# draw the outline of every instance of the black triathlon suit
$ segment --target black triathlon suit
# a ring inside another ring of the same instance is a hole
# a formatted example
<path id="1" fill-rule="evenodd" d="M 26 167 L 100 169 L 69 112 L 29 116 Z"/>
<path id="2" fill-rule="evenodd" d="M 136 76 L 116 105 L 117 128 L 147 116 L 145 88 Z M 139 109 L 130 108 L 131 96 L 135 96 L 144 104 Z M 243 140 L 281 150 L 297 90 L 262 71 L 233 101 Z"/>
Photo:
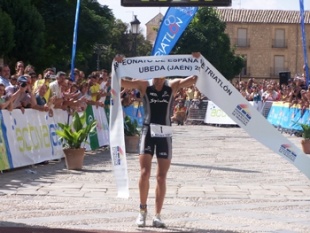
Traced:
<path id="1" fill-rule="evenodd" d="M 156 154 L 157 158 L 171 159 L 172 155 L 172 137 L 151 137 L 150 132 L 150 123 L 162 125 L 166 125 L 171 126 L 171 107 L 173 98 L 172 97 L 172 89 L 166 80 L 161 91 L 157 91 L 153 84 L 147 87 L 145 95 L 143 96 L 144 120 L 140 142 L 140 154 L 149 154 L 153 156 L 156 147 Z"/>

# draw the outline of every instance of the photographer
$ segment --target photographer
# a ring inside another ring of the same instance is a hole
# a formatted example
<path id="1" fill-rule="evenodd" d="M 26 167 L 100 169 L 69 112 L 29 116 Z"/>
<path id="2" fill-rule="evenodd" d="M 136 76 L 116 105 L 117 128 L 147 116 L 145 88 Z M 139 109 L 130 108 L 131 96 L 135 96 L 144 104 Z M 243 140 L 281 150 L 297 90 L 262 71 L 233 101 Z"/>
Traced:
<path id="1" fill-rule="evenodd" d="M 31 99 L 31 93 L 30 86 L 28 83 L 28 78 L 30 78 L 26 75 L 23 75 L 19 77 L 18 76 L 17 83 L 15 86 L 9 86 L 5 89 L 7 97 L 10 98 L 12 97 L 14 93 L 19 92 L 20 92 L 19 96 L 16 98 L 12 104 L 12 108 L 15 109 L 19 108 L 24 114 L 24 109 L 26 108 L 30 108 L 32 100 Z"/>

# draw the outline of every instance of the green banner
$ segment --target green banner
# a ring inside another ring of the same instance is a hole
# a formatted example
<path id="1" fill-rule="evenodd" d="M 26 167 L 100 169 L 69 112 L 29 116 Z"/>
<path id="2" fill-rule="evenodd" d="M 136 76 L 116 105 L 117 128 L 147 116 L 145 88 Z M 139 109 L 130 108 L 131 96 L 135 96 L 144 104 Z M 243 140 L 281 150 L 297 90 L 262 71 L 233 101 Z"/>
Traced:
<path id="1" fill-rule="evenodd" d="M 99 148 L 99 143 L 98 139 L 97 130 L 96 131 L 90 134 L 89 137 L 89 141 L 91 149 L 94 150 L 98 148 Z M 95 119 L 92 107 L 92 105 L 88 105 L 86 109 L 86 113 L 87 121 L 86 119 L 87 124 L 94 119 Z"/>

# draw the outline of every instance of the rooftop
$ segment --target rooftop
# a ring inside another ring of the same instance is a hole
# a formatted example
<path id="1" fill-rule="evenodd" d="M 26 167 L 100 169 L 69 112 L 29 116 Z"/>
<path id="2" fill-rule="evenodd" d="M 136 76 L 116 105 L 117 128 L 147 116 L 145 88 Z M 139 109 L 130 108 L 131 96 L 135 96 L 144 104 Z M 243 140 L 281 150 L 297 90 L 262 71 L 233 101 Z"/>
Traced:
<path id="1" fill-rule="evenodd" d="M 300 24 L 300 11 L 296 11 L 274 10 L 261 10 L 239 9 L 219 9 L 218 7 L 217 11 L 221 20 L 225 22 L 254 23 L 269 23 Z M 304 19 L 306 24 L 310 24 L 310 11 L 305 11 L 305 17 Z"/>

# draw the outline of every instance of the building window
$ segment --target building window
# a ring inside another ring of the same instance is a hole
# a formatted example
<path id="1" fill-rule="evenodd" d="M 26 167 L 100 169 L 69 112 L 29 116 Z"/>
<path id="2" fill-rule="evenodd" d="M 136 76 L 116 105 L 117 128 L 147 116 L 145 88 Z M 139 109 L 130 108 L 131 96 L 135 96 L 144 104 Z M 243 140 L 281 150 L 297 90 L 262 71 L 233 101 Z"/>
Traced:
<path id="1" fill-rule="evenodd" d="M 243 28 L 239 28 L 237 32 L 237 35 L 236 46 L 241 47 L 249 47 L 248 35 L 247 34 L 247 29 Z"/>
<path id="2" fill-rule="evenodd" d="M 287 46 L 286 40 L 285 37 L 285 30 L 283 29 L 276 29 L 275 32 L 275 36 L 273 42 L 273 47 L 276 48 L 286 48 Z"/>
<path id="3" fill-rule="evenodd" d="M 273 75 L 278 76 L 279 74 L 279 72 L 281 72 L 285 71 L 285 65 L 284 67 L 285 60 L 284 56 L 275 56 L 274 59 L 274 64 Z"/>
<path id="4" fill-rule="evenodd" d="M 244 62 L 244 66 L 241 71 L 240 74 L 240 76 L 248 76 L 249 74 L 248 75 L 247 62 L 247 55 L 241 55 L 242 58 L 243 56 Z"/>

